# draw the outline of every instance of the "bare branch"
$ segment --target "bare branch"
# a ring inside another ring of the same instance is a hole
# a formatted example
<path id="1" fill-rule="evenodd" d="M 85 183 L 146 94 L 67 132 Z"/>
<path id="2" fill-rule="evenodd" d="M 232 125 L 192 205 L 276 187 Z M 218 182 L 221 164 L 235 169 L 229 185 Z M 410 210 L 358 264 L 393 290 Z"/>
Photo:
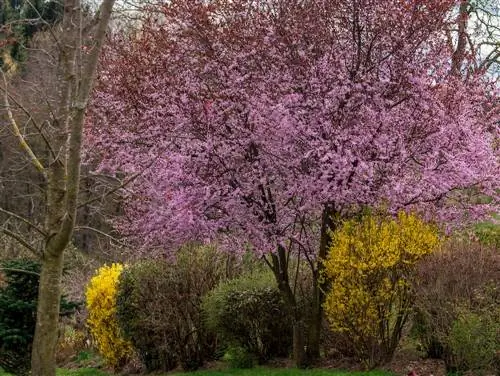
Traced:
<path id="1" fill-rule="evenodd" d="M 0 267 L 0 271 L 9 271 L 16 272 L 33 275 L 39 277 L 40 275 L 40 274 L 33 271 L 22 269 L 16 268 Z"/>
<path id="2" fill-rule="evenodd" d="M 43 132 L 42 130 L 42 126 L 39 125 L 26 107 L 21 104 L 16 98 L 9 94 L 6 87 L 0 86 L 0 90 L 2 90 L 6 96 L 8 94 L 8 98 L 13 101 L 15 105 L 19 107 L 29 118 L 29 119 L 43 139 L 45 144 L 46 144 L 52 156 L 55 158 L 56 156 L 51 144 L 46 136 Z"/>
<path id="3" fill-rule="evenodd" d="M 39 20 L 47 26 L 51 35 L 58 47 L 59 49 L 61 46 L 59 40 L 55 34 L 52 29 L 52 25 L 45 20 L 39 12 L 37 8 L 28 0 L 25 1 L 32 7 L 32 9 L 35 11 L 39 18 Z"/>
<path id="4" fill-rule="evenodd" d="M 4 101 L 9 120 L 13 129 L 15 135 L 18 139 L 21 147 L 28 155 L 31 161 L 36 168 L 45 178 L 47 177 L 45 168 L 34 153 L 31 148 L 25 140 L 21 133 L 12 113 L 10 106 L 9 100 L 9 96 L 7 90 L 7 82 L 5 74 L 1 69 L 4 85 Z"/>
<path id="5" fill-rule="evenodd" d="M 15 233 L 7 229 L 3 228 L 0 230 L 5 234 L 14 239 L 20 244 L 33 253 L 37 257 L 41 256 L 41 253 L 37 250 L 24 239 L 23 239 L 21 235 Z"/>
<path id="6" fill-rule="evenodd" d="M 0 207 L 0 212 L 4 213 L 19 220 L 28 225 L 32 228 L 34 229 L 42 235 L 44 236 L 48 236 L 47 235 L 44 231 L 27 219 L 13 212 L 7 210 Z"/>
<path id="7" fill-rule="evenodd" d="M 100 200 L 114 193 L 123 188 L 132 182 L 137 178 L 143 174 L 145 170 L 146 170 L 154 163 L 154 159 L 152 162 L 147 165 L 145 169 L 133 175 L 127 179 L 126 179 L 119 185 L 108 191 L 97 197 L 95 197 L 77 205 L 77 209 L 83 207 Z"/>
<path id="8" fill-rule="evenodd" d="M 87 226 L 75 226 L 74 230 L 77 231 L 84 230 L 88 230 L 96 233 L 110 239 L 111 240 L 115 243 L 124 247 L 129 248 L 131 246 L 127 244 L 107 233 L 93 227 Z"/>

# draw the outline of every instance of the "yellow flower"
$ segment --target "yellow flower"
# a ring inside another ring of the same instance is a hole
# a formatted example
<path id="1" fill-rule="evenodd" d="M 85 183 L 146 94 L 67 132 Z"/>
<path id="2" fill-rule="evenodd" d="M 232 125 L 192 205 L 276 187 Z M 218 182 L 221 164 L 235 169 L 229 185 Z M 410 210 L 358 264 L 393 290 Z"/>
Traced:
<path id="1" fill-rule="evenodd" d="M 96 274 L 89 283 L 86 290 L 86 303 L 89 315 L 87 320 L 87 324 L 96 343 L 98 349 L 108 365 L 114 368 L 118 368 L 126 362 L 133 353 L 133 348 L 130 342 L 122 338 L 116 318 L 116 297 L 119 278 L 124 266 L 117 264 L 113 264 L 110 266 L 104 266 L 99 269 Z"/>

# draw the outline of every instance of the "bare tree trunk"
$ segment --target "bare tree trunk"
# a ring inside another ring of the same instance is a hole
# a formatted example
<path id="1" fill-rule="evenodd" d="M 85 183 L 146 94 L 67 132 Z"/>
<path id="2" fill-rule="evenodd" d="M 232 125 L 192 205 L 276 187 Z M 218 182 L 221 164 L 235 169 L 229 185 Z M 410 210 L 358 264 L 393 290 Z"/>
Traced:
<path id="1" fill-rule="evenodd" d="M 301 317 L 295 317 L 293 324 L 293 357 L 295 364 L 298 368 L 306 368 L 309 364 L 307 360 L 305 349 L 305 332 L 304 323 Z"/>
<path id="2" fill-rule="evenodd" d="M 58 252 L 59 254 L 55 256 L 47 254 L 44 257 L 42 270 L 39 285 L 39 297 L 37 311 L 37 322 L 32 353 L 32 375 L 55 375 L 56 369 L 54 358 L 57 342 L 57 337 L 61 290 L 61 279 L 63 264 L 62 252 Z"/>
<path id="3" fill-rule="evenodd" d="M 32 376 L 55 376 L 56 367 L 55 360 L 61 292 L 61 281 L 64 251 L 71 239 L 75 225 L 78 203 L 77 204 L 80 181 L 82 138 L 85 114 L 96 71 L 98 59 L 110 18 L 114 0 L 103 0 L 95 19 L 96 30 L 93 34 L 91 51 L 85 59 L 77 56 L 82 47 L 82 36 L 85 32 L 82 28 L 82 12 L 80 0 L 64 0 L 63 35 L 59 48 L 59 59 L 60 69 L 58 77 L 58 118 L 52 122 L 55 130 L 53 149 L 60 151 L 54 156 L 47 169 L 47 211 L 45 224 L 46 240 L 43 250 L 37 312 L 37 321 L 32 353 Z M 77 70 L 77 64 L 82 66 Z"/>

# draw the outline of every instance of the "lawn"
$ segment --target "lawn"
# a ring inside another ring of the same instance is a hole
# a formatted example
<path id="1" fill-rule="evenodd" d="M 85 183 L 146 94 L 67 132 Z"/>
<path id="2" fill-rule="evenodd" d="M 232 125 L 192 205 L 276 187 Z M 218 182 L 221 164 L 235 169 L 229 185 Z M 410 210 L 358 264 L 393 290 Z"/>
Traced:
<path id="1" fill-rule="evenodd" d="M 217 370 L 203 370 L 189 373 L 183 372 L 178 372 L 168 373 L 172 376 L 235 376 L 390 376 L 393 374 L 382 371 L 356 372 L 351 372 L 334 370 L 320 369 L 301 370 L 292 368 L 269 368 L 259 367 L 252 369 L 239 369 Z M 109 376 L 109 374 L 97 369 L 87 368 L 82 368 L 73 370 L 59 369 L 57 375 L 60 376 Z M 9 374 L 5 373 L 0 370 L 0 376 L 8 376 Z"/>
<path id="2" fill-rule="evenodd" d="M 69 370 L 63 369 L 59 369 L 57 372 L 57 376 L 108 376 L 110 375 L 102 371 L 92 368 L 82 368 L 80 369 Z M 0 376 L 9 376 L 12 374 L 9 374 L 0 369 Z"/>
<path id="3" fill-rule="evenodd" d="M 252 369 L 239 369 L 217 370 L 203 370 L 192 373 L 188 375 L 198 376 L 349 376 L 389 376 L 393 374 L 382 371 L 353 372 L 325 369 L 315 369 L 305 370 L 293 368 L 269 368 L 259 367 Z M 189 373 L 174 373 L 175 376 L 187 375 Z"/>

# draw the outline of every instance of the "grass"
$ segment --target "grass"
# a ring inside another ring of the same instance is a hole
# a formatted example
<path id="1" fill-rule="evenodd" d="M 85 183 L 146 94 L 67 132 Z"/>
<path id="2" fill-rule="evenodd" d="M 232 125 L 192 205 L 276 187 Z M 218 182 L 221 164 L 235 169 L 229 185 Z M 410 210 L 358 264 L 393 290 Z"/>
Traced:
<path id="1" fill-rule="evenodd" d="M 74 369 L 70 370 L 66 369 L 58 369 L 57 372 L 57 376 L 109 376 L 109 374 L 99 370 L 91 368 L 81 368 L 79 369 Z M 10 374 L 6 373 L 0 369 L 0 376 L 10 376 Z"/>
<path id="2" fill-rule="evenodd" d="M 303 370 L 291 368 L 274 368 L 258 367 L 251 369 L 239 369 L 217 370 L 202 370 L 194 372 L 176 372 L 167 374 L 173 376 L 391 376 L 392 374 L 388 372 L 382 371 L 352 372 L 335 370 L 321 369 L 315 369 Z M 111 375 L 99 370 L 91 368 L 82 368 L 72 370 L 62 369 L 58 369 L 57 376 L 108 376 Z M 0 376 L 8 376 L 9 374 L 5 373 L 0 370 Z"/>
<path id="3" fill-rule="evenodd" d="M 70 370 L 66 369 L 59 369 L 57 372 L 57 376 L 108 376 L 109 374 L 99 370 L 92 368 L 81 368 L 79 369 L 74 369 Z"/>
<path id="4" fill-rule="evenodd" d="M 355 372 L 344 371 L 324 369 L 311 369 L 305 370 L 293 368 L 272 368 L 258 367 L 251 369 L 239 369 L 217 370 L 203 370 L 190 373 L 181 372 L 172 374 L 172 376 L 185 376 L 189 375 L 196 376 L 389 376 L 393 374 L 383 371 L 377 371 Z"/>

